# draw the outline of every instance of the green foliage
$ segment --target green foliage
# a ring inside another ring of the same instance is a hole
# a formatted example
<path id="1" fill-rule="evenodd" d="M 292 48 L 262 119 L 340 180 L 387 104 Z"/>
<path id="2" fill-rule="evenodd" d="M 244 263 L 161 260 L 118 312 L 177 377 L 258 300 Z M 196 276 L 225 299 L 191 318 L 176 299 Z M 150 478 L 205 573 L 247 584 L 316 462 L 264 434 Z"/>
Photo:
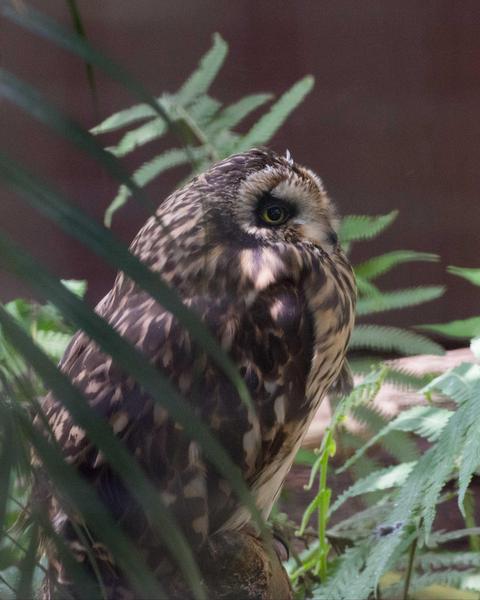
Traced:
<path id="1" fill-rule="evenodd" d="M 403 355 L 428 354 L 443 354 L 443 348 L 431 340 L 414 332 L 392 327 L 363 324 L 363 318 L 373 314 L 416 306 L 439 298 L 445 291 L 442 286 L 424 286 L 408 289 L 381 290 L 376 283 L 378 278 L 403 264 L 422 261 L 433 262 L 438 261 L 438 255 L 407 250 L 399 250 L 371 258 L 354 266 L 359 297 L 357 303 L 357 322 L 350 344 L 350 350 L 364 350 L 377 352 L 384 355 L 388 353 Z M 355 215 L 346 216 L 342 221 L 339 234 L 343 246 L 353 256 L 353 243 L 373 239 L 393 224 L 398 215 L 398 211 L 393 211 L 387 214 L 375 216 Z"/>
<path id="2" fill-rule="evenodd" d="M 272 98 L 272 94 L 255 94 L 247 96 L 226 107 L 219 101 L 208 95 L 209 89 L 227 57 L 228 46 L 219 34 L 214 34 L 212 47 L 200 61 L 199 66 L 175 94 L 164 94 L 156 99 L 168 117 L 168 121 L 155 113 L 148 104 L 135 105 L 112 115 L 91 130 L 96 135 L 111 132 L 122 128 L 131 127 L 115 145 L 107 148 L 113 155 L 121 157 L 165 135 L 169 129 L 169 122 L 173 123 L 184 133 L 188 146 L 183 148 L 169 148 L 141 165 L 133 174 L 133 180 L 137 186 L 143 187 L 166 171 L 182 165 L 191 165 L 189 177 L 203 170 L 213 161 L 255 146 L 268 143 L 294 109 L 298 106 L 313 87 L 313 78 L 309 76 L 296 83 L 271 106 L 268 112 L 261 116 L 243 136 L 234 129 L 248 116 Z M 113 215 L 131 197 L 132 189 L 123 184 L 105 214 L 105 224 L 110 226 Z"/>
<path id="3" fill-rule="evenodd" d="M 201 446 L 211 463 L 222 473 L 251 512 L 265 538 L 270 538 L 236 465 L 172 386 L 80 299 L 86 291 L 84 282 L 59 282 L 21 248 L 12 244 L 0 229 L 1 265 L 26 281 L 47 301 L 43 304 L 17 299 L 0 308 L 0 596 L 29 596 L 37 588 L 46 568 L 37 555 L 39 531 L 56 548 L 71 577 L 86 590 L 86 597 L 102 594 L 102 582 L 91 580 L 41 513 L 27 509 L 29 527 L 18 527 L 24 518 L 30 483 L 32 449 L 40 457 L 54 485 L 110 551 L 140 596 L 161 597 L 163 590 L 133 546 L 76 471 L 66 463 L 54 441 L 44 439 L 32 425 L 31 413 L 38 410 L 37 398 L 50 388 L 71 413 L 74 420 L 102 450 L 163 538 L 197 598 L 205 597 L 191 550 L 150 483 L 104 422 L 99 422 L 78 391 L 55 366 L 75 329 L 81 328 L 151 393 Z M 427 538 L 443 483 L 456 476 L 460 486 L 459 504 L 462 509 L 479 450 L 473 438 L 473 403 L 464 390 L 449 381 L 437 380 L 433 388 L 453 396 L 459 405 L 457 411 L 437 406 L 388 422 L 370 405 L 384 382 L 415 389 L 426 383 L 420 378 L 378 364 L 379 356 L 351 362 L 364 379 L 335 409 L 332 422 L 318 454 L 304 453 L 304 460 L 312 462 L 311 488 L 319 475 L 318 492 L 299 529 L 305 532 L 311 516 L 318 515 L 317 541 L 292 571 L 292 580 L 300 589 L 306 576 L 313 573 L 315 597 L 343 598 L 355 575 L 357 592 L 366 596 L 376 585 L 384 571 L 397 560 L 401 568 L 404 550 L 412 540 Z M 89 76 L 98 68 L 130 90 L 138 103 L 111 116 L 88 132 L 49 102 L 38 91 L 5 70 L 1 72 L 0 95 L 93 157 L 120 186 L 104 217 L 107 224 L 131 195 L 150 212 L 155 208 L 144 188 L 165 171 L 183 166 L 188 177 L 233 152 L 268 143 L 313 87 L 312 77 L 302 78 L 281 96 L 243 134 L 237 128 L 273 97 L 267 93 L 254 93 L 225 106 L 208 93 L 227 56 L 227 44 L 217 33 L 213 38 L 213 44 L 196 69 L 176 93 L 154 97 L 129 74 L 89 45 L 76 14 L 76 33 L 70 32 L 29 6 L 20 11 L 5 2 L 0 7 L 2 15 L 26 29 L 75 54 L 85 61 Z M 128 276 L 171 311 L 232 380 L 245 402 L 250 401 L 242 378 L 197 316 L 186 309 L 169 287 L 127 251 L 114 235 L 82 214 L 50 184 L 33 175 L 6 155 L 0 152 L 0 178 L 26 202 Z M 352 337 L 352 349 L 396 354 L 441 353 L 441 346 L 409 330 L 365 324 L 361 320 L 375 313 L 406 308 L 439 298 L 444 289 L 438 286 L 382 291 L 377 280 L 392 269 L 416 261 L 436 261 L 436 255 L 400 249 L 355 265 L 359 291 L 358 315 L 360 322 Z M 357 451 L 351 460 L 352 469 L 369 461 L 365 474 L 333 502 L 327 478 L 330 461 L 344 435 L 343 425 L 346 414 L 353 414 L 400 464 L 378 469 L 367 453 L 372 444 L 360 449 L 361 437 L 351 441 Z M 371 240 L 391 226 L 398 214 L 394 211 L 380 216 L 346 216 L 339 234 L 349 253 L 356 242 Z M 130 175 L 118 159 L 169 134 L 173 134 L 175 145 L 155 155 Z M 329 529 L 331 516 L 349 500 L 371 494 L 382 496 L 373 507 Z M 393 535 L 381 536 L 382 528 L 401 510 L 395 500 L 411 480 L 417 492 L 402 499 L 403 512 L 393 524 Z M 412 586 L 436 569 L 449 568 L 454 562 L 437 566 L 428 554 L 412 578 Z M 331 560 L 332 537 L 348 535 L 351 543 L 344 553 Z M 421 457 L 407 435 L 424 436 L 434 445 Z M 95 136 L 125 130 L 115 145 L 105 150 Z M 428 543 L 443 544 L 443 539 L 433 531 Z M 460 275 L 476 281 L 476 274 L 464 269 Z M 475 373 L 455 373 L 455 377 L 476 378 Z M 476 567 L 472 557 L 464 557 L 467 568 Z M 77 7 L 70 2 L 73 17 Z"/>
<path id="4" fill-rule="evenodd" d="M 170 148 L 148 160 L 136 169 L 132 177 L 134 185 L 143 188 L 167 170 L 184 165 L 190 167 L 189 177 L 204 169 L 214 160 L 225 157 L 234 152 L 246 150 L 254 146 L 268 143 L 291 113 L 312 89 L 313 79 L 307 76 L 295 84 L 286 92 L 242 135 L 235 129 L 248 115 L 272 98 L 271 94 L 255 94 L 245 97 L 226 107 L 208 94 L 210 87 L 226 59 L 228 48 L 223 39 L 215 33 L 212 47 L 200 61 L 199 66 L 175 94 L 162 94 L 157 100 L 171 121 L 184 131 L 190 141 L 188 148 Z M 372 258 L 354 267 L 360 296 L 358 301 L 357 316 L 364 317 L 372 314 L 411 307 L 439 298 L 445 292 L 442 286 L 422 286 L 417 288 L 382 291 L 372 282 L 399 265 L 420 261 L 438 261 L 437 255 L 406 250 L 400 250 Z M 129 128 L 115 145 L 107 149 L 116 156 L 125 156 L 140 147 L 165 135 L 169 129 L 167 121 L 156 114 L 148 104 L 139 104 L 120 111 L 109 117 L 90 131 L 97 135 Z M 362 325 L 356 329 L 352 341 L 352 349 L 372 350 L 382 353 L 413 354 L 422 353 L 441 354 L 444 350 L 438 345 L 421 335 L 394 328 L 386 329 Z M 375 216 L 357 215 L 346 216 L 342 221 L 339 236 L 345 249 L 351 252 L 353 243 L 373 239 L 393 224 L 399 213 L 395 210 L 387 214 Z M 109 227 L 113 216 L 135 191 L 130 185 L 122 184 L 105 214 L 105 222 Z"/>
<path id="5" fill-rule="evenodd" d="M 388 513 L 377 509 L 378 518 L 369 524 L 366 532 L 364 521 L 358 530 L 350 522 L 349 545 L 354 544 L 343 555 L 327 562 L 328 576 L 312 587 L 313 597 L 343 599 L 354 597 L 365 600 L 381 583 L 382 578 L 388 571 L 407 569 L 406 555 L 414 542 L 416 553 L 412 565 L 411 590 L 420 589 L 433 583 L 465 588 L 465 574 L 479 573 L 478 553 L 446 553 L 437 548 L 434 553 L 429 549 L 453 539 L 431 531 L 435 515 L 444 498 L 441 494 L 448 482 L 458 482 L 458 503 L 460 511 L 465 514 L 464 505 L 465 495 L 473 475 L 480 466 L 480 444 L 478 440 L 480 417 L 478 402 L 480 395 L 480 365 L 464 364 L 436 378 L 421 391 L 429 398 L 435 393 L 435 404 L 415 407 L 400 414 L 372 437 L 342 466 L 342 470 L 348 469 L 382 438 L 394 431 L 408 432 L 427 439 L 431 444 L 428 450 L 415 460 L 381 468 L 356 481 L 339 495 L 329 509 L 328 518 L 353 497 L 374 493 L 382 493 L 381 504 L 388 503 Z M 291 566 L 292 580 L 301 587 L 301 575 L 310 570 L 316 573 L 318 569 L 318 556 L 312 550 L 300 566 Z M 398 597 L 399 585 L 381 591 L 383 597 Z M 341 522 L 332 529 L 333 539 L 342 532 L 345 536 L 345 526 Z M 441 406 L 442 397 L 453 400 L 456 406 L 454 410 Z M 305 519 L 310 516 L 307 508 Z"/>
<path id="6" fill-rule="evenodd" d="M 319 572 L 320 561 L 315 549 L 305 551 L 300 557 L 300 564 L 290 565 L 291 577 L 300 593 L 307 591 L 317 598 L 352 598 L 366 599 L 380 587 L 382 598 L 407 598 L 409 593 L 424 589 L 433 584 L 445 586 L 450 598 L 455 598 L 455 590 L 480 590 L 480 565 L 478 554 L 480 528 L 474 526 L 472 499 L 468 491 L 473 476 L 480 468 L 480 444 L 479 440 L 480 414 L 478 403 L 480 396 L 480 365 L 465 363 L 433 379 L 420 390 L 430 403 L 405 410 L 388 423 L 373 425 L 375 433 L 341 465 L 340 472 L 352 468 L 373 448 L 394 432 L 421 437 L 429 443 L 429 448 L 413 460 L 402 454 L 406 446 L 401 441 L 397 464 L 379 468 L 357 480 L 337 497 L 323 517 L 324 523 L 349 500 L 374 493 L 382 496 L 372 509 L 367 509 L 368 521 L 361 512 L 335 525 L 326 535 L 334 539 L 340 535 L 348 542 L 346 551 L 334 558 L 322 557 L 323 573 L 329 573 L 317 583 L 306 576 Z M 442 503 L 451 496 L 456 497 L 459 510 L 468 526 L 460 532 L 437 532 L 433 530 L 434 521 Z M 470 546 L 475 552 L 454 553 L 443 550 L 442 545 L 464 536 L 470 536 Z M 391 571 L 402 571 L 401 582 L 385 583 L 392 580 Z M 467 278 L 477 286 L 476 271 L 469 268 Z M 348 405 L 348 399 L 343 399 L 339 405 Z M 459 491 L 453 494 L 445 490 L 453 488 Z M 308 508 L 303 519 L 311 517 Z M 367 423 L 372 424 L 371 416 L 367 414 Z M 360 403 L 355 409 L 368 408 Z M 388 512 L 382 511 L 382 506 L 388 506 Z M 336 423 L 335 413 L 331 423 Z M 446 399 L 448 406 L 441 406 Z M 311 504 L 316 505 L 317 496 Z"/>
<path id="7" fill-rule="evenodd" d="M 480 336 L 480 316 L 474 316 L 469 318 L 459 320 L 455 320 L 444 324 L 428 324 L 416 326 L 420 329 L 441 335 L 442 336 L 461 339 L 470 339 Z M 480 286 L 480 268 L 463 268 L 451 266 L 446 269 L 451 273 L 461 277 L 472 283 L 473 285 Z"/>

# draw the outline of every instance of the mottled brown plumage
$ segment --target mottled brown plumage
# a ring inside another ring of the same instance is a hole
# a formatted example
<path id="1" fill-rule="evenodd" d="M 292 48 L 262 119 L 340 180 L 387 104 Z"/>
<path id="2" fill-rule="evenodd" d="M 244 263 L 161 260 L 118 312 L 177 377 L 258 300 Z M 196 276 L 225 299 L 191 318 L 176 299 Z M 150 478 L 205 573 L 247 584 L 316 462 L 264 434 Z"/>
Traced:
<path id="1" fill-rule="evenodd" d="M 242 472 L 264 516 L 268 516 L 311 419 L 326 391 L 346 377 L 345 355 L 354 317 L 355 289 L 352 271 L 336 240 L 336 214 L 319 178 L 308 170 L 268 150 L 253 150 L 223 160 L 170 196 L 142 228 L 131 245 L 132 252 L 176 289 L 186 306 L 197 312 L 237 365 L 254 401 L 255 414 L 241 401 L 229 379 L 193 343 L 189 334 L 173 317 L 121 272 L 112 289 L 96 308 L 99 313 L 166 375 L 220 440 Z M 160 407 L 82 332 L 77 332 L 66 352 L 60 367 L 81 390 L 100 417 L 105 418 L 141 464 L 199 553 L 208 537 L 217 532 L 238 530 L 248 524 L 249 514 L 233 496 L 229 486 L 205 460 L 197 443 L 190 441 Z M 42 405 L 67 458 L 95 485 L 105 503 L 157 569 L 165 558 L 161 542 L 153 535 L 144 516 L 98 451 L 92 446 L 59 402 L 49 395 Z M 57 531 L 74 544 L 79 559 L 88 560 L 73 531 L 68 515 L 52 494 L 49 501 L 51 517 Z M 55 581 L 65 577 L 55 556 L 50 552 L 50 575 L 46 595 L 50 594 Z M 106 568 L 111 598 L 115 597 L 115 585 L 124 585 L 121 574 Z"/>

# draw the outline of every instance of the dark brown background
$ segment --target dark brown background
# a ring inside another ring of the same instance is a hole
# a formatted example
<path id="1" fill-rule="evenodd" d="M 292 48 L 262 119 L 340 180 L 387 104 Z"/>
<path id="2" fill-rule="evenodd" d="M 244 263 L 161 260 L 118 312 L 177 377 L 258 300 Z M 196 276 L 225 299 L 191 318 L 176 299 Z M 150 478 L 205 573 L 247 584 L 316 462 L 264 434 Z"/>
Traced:
<path id="1" fill-rule="evenodd" d="M 445 265 L 480 266 L 480 3 L 476 0 L 432 0 L 412 1 L 368 0 L 224 1 L 78 0 L 90 41 L 122 64 L 155 94 L 176 89 L 210 45 L 212 32 L 219 31 L 231 46 L 227 63 L 211 92 L 222 101 L 236 100 L 243 94 L 260 91 L 282 92 L 303 75 L 311 72 L 317 80 L 314 90 L 271 144 L 282 153 L 288 146 L 296 160 L 319 172 L 343 213 L 384 213 L 398 207 L 401 215 L 392 229 L 376 242 L 358 248 L 355 259 L 401 247 L 439 253 L 443 262 L 402 268 L 384 280 L 387 287 L 443 282 L 450 288 L 445 298 L 419 308 L 382 316 L 382 320 L 399 324 L 443 321 L 479 313 L 479 294 L 473 286 L 445 274 Z M 113 112 L 135 102 L 132 96 L 98 72 L 99 114 L 95 115 L 81 60 L 4 20 L 0 26 L 1 65 L 40 89 L 48 97 L 88 127 Z M 3 100 L 0 106 L 1 145 L 69 194 L 80 206 L 100 219 L 117 186 L 87 157 Z M 90 253 L 29 210 L 12 192 L 1 190 L 0 224 L 63 277 L 89 279 L 89 300 L 97 301 L 112 283 L 112 273 Z M 114 221 L 114 230 L 128 241 L 146 216 L 132 203 Z M 66 2 L 47 0 L 35 5 L 66 25 L 71 25 Z M 5 300 L 30 291 L 5 273 L 0 273 L 0 300 Z M 164 197 L 182 174 L 176 171 L 148 189 L 156 199 Z M 127 162 L 132 167 L 159 148 L 153 145 Z"/>

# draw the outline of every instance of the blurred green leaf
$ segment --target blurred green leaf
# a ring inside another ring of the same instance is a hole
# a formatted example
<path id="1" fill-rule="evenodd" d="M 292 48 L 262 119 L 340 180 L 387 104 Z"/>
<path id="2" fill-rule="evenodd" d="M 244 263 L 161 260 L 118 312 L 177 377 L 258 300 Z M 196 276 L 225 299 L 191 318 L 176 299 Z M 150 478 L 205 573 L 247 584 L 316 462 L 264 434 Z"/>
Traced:
<path id="1" fill-rule="evenodd" d="M 362 215 L 348 215 L 342 220 L 339 233 L 339 238 L 343 244 L 355 241 L 371 239 L 377 236 L 394 222 L 398 215 L 398 211 L 395 210 L 385 215 L 372 216 Z"/>
<path id="2" fill-rule="evenodd" d="M 363 348 L 386 352 L 392 352 L 405 355 L 428 354 L 440 355 L 444 354 L 444 349 L 438 344 L 421 335 L 408 331 L 393 327 L 372 325 L 357 325 L 352 334 L 349 347 L 352 350 Z"/>
<path id="3" fill-rule="evenodd" d="M 22 599 L 28 599 L 33 597 L 33 591 L 32 587 L 34 571 L 36 563 L 36 556 L 38 544 L 38 528 L 36 524 L 34 524 L 29 533 L 30 538 L 28 548 L 19 566 L 20 576 L 17 586 L 17 598 Z"/>
<path id="4" fill-rule="evenodd" d="M 4 235 L 0 233 L 0 260 L 7 269 L 28 281 L 30 285 L 49 298 L 61 311 L 68 318 L 90 337 L 96 341 L 102 350 L 111 356 L 119 366 L 131 374 L 148 393 L 167 410 L 170 416 L 183 427 L 184 431 L 190 438 L 198 441 L 205 454 L 231 486 L 238 497 L 250 511 L 252 516 L 266 540 L 270 538 L 269 533 L 244 481 L 239 468 L 233 461 L 207 427 L 196 415 L 193 409 L 178 393 L 172 384 L 152 365 L 144 360 L 144 356 L 134 348 L 109 325 L 62 285 L 24 251 L 10 242 Z M 54 391 L 57 380 L 54 376 L 45 384 Z M 94 427 L 106 427 L 106 424 L 98 420 Z M 68 407 L 73 415 L 78 407 L 73 405 Z M 17 334 L 15 341 L 18 347 L 20 337 Z M 56 397 L 63 398 L 62 393 L 56 393 Z M 101 437 L 95 441 L 101 446 Z M 103 435 L 110 429 L 103 429 Z M 134 460 L 130 467 L 133 472 Z M 4 328 L 6 323 L 1 318 Z"/>
<path id="5" fill-rule="evenodd" d="M 435 333 L 449 337 L 469 340 L 474 337 L 480 335 L 480 317 L 472 317 L 466 319 L 453 321 L 448 323 L 440 324 L 425 324 L 414 326 L 418 329 Z"/>
<path id="6" fill-rule="evenodd" d="M 113 433 L 111 427 L 103 420 L 99 419 L 95 413 L 87 404 L 81 393 L 70 383 L 69 379 L 56 368 L 29 339 L 26 335 L 8 316 L 6 312 L 0 309 L 0 322 L 6 334 L 28 361 L 37 371 L 47 387 L 61 400 L 77 423 L 86 431 L 90 440 L 102 451 L 112 467 L 118 473 L 129 490 L 143 508 L 177 562 L 197 598 L 204 598 L 203 593 L 195 591 L 200 580 L 200 574 L 194 560 L 191 550 L 182 533 L 169 511 L 162 502 L 157 490 L 145 476 L 138 464 L 119 440 Z M 0 236 L 0 247 L 5 242 Z M 76 302 L 81 302 L 73 296 Z M 66 294 L 71 294 L 66 290 Z"/>
<path id="7" fill-rule="evenodd" d="M 405 263 L 422 261 L 429 262 L 438 262 L 439 258 L 436 254 L 427 253 L 408 250 L 399 250 L 390 252 L 367 260 L 359 264 L 355 265 L 354 269 L 357 276 L 369 280 L 373 280 L 382 275 L 388 272 L 393 268 L 401 264 Z M 348 228 L 347 233 L 348 236 Z"/>
<path id="8" fill-rule="evenodd" d="M 273 104 L 268 112 L 258 120 L 241 140 L 240 140 L 233 151 L 238 152 L 247 150 L 255 146 L 265 144 L 270 140 L 293 111 L 303 100 L 313 87 L 315 79 L 311 76 L 307 76 L 296 83 Z"/>
<path id="9" fill-rule="evenodd" d="M 463 278 L 469 281 L 475 285 L 480 286 L 480 268 L 463 268 L 454 266 L 450 266 L 446 268 L 448 272 Z"/>
<path id="10" fill-rule="evenodd" d="M 395 310 L 413 306 L 437 299 L 444 294 L 445 290 L 444 286 L 421 286 L 421 287 L 406 289 L 401 289 L 383 292 L 379 295 L 373 295 L 367 298 L 358 298 L 356 310 L 358 316 L 362 316 L 391 310 Z"/>

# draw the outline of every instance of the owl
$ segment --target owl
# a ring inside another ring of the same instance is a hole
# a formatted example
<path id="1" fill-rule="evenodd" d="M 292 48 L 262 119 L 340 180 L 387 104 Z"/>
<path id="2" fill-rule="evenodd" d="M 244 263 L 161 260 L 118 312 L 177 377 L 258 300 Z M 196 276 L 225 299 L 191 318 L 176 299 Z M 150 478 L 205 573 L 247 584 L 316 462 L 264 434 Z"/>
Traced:
<path id="1" fill-rule="evenodd" d="M 238 466 L 262 515 L 268 518 L 309 425 L 323 397 L 329 390 L 346 387 L 351 379 L 345 357 L 354 320 L 356 291 L 352 270 L 339 245 L 336 231 L 339 219 L 319 177 L 310 170 L 268 149 L 253 149 L 217 163 L 167 198 L 141 229 L 131 245 L 131 252 L 175 290 L 185 305 L 201 318 L 236 366 L 249 391 L 253 405 L 243 402 L 229 378 L 196 344 L 179 321 L 121 271 L 110 290 L 95 310 L 154 365 L 181 393 Z M 74 336 L 59 365 L 101 418 L 105 419 L 139 463 L 182 528 L 192 548 L 199 552 L 211 536 L 249 527 L 250 513 L 236 498 L 229 485 L 203 455 L 199 444 L 187 438 L 183 431 L 132 377 L 121 369 L 81 330 Z M 123 526 L 155 573 L 161 573 L 168 562 L 162 543 L 151 530 L 147 520 L 114 471 L 55 397 L 50 394 L 43 401 L 43 411 L 67 459 L 89 480 L 115 519 Z M 50 489 L 45 496 L 54 530 L 73 548 L 78 560 L 88 564 L 93 551 L 109 598 L 128 597 L 128 585 L 104 547 L 77 536 L 74 518 Z M 44 598 L 53 597 L 55 582 L 68 580 L 58 555 L 47 549 L 49 566 Z"/>

